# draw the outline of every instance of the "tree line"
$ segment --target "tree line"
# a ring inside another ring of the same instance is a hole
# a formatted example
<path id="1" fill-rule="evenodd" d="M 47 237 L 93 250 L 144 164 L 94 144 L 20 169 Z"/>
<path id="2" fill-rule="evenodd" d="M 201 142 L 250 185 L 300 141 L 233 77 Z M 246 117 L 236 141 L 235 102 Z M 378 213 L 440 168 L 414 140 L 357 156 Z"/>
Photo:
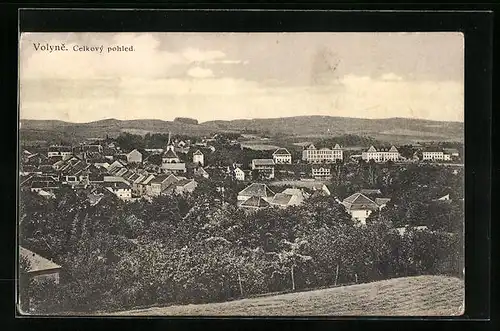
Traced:
<path id="1" fill-rule="evenodd" d="M 431 274 L 461 275 L 463 242 L 460 213 L 445 214 L 450 206 L 435 207 L 431 199 L 420 200 L 429 208 L 424 218 L 422 209 L 410 207 L 416 200 L 403 201 L 396 197 L 415 199 L 428 193 L 428 187 L 424 187 L 427 173 L 418 168 L 410 168 L 400 174 L 389 172 L 394 204 L 370 216 L 367 227 L 357 227 L 342 206 L 335 201 L 336 194 L 311 198 L 301 205 L 284 209 L 272 208 L 249 212 L 236 207 L 236 197 L 242 185 L 229 179 L 201 180 L 197 189 L 190 195 L 161 196 L 150 202 L 143 200 L 127 204 L 112 195 L 106 196 L 95 206 L 90 205 L 84 193 L 63 188 L 52 201 L 30 192 L 22 192 L 20 203 L 20 244 L 62 266 L 61 283 L 23 281 L 22 294 L 31 297 L 31 310 L 40 313 L 113 311 L 141 306 L 216 302 L 271 292 L 288 291 L 373 281 L 387 278 Z M 409 230 L 402 235 L 393 229 L 402 224 L 419 225 L 424 219 L 435 227 L 425 231 Z M 440 178 L 440 185 L 457 185 L 452 177 L 435 172 L 428 181 Z M 375 168 L 376 182 L 384 180 L 384 168 Z M 357 176 L 369 176 L 369 169 L 361 169 L 358 175 L 345 177 L 354 182 Z M 402 184 L 412 180 L 420 180 L 411 184 L 414 190 Z M 455 229 L 447 227 L 442 224 L 453 224 Z"/>

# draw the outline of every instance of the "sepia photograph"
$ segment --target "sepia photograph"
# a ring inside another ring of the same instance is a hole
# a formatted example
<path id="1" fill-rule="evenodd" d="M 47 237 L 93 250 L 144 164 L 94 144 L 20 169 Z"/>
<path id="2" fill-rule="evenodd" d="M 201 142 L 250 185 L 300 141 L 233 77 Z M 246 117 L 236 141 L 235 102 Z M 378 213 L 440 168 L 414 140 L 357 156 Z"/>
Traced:
<path id="1" fill-rule="evenodd" d="M 19 37 L 18 249 L 17 312 L 24 316 L 211 316 L 216 317 L 289 316 L 461 316 L 465 311 L 464 177 L 464 35 L 458 32 L 240 32 L 236 33 L 126 32 L 22 32 Z"/>

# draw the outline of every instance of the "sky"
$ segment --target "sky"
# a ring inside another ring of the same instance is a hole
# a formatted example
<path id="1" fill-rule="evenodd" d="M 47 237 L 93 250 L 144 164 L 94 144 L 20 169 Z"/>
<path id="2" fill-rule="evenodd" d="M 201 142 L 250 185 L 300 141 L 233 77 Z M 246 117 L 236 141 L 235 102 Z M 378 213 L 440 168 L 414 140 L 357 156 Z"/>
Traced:
<path id="1" fill-rule="evenodd" d="M 462 34 L 447 32 L 414 33 L 22 33 L 20 41 L 20 119 L 52 119 L 73 122 L 87 122 L 110 118 L 126 120 L 135 119 L 151 119 L 172 120 L 176 117 L 191 117 L 200 121 L 316 115 L 373 118 L 407 117 L 444 121 L 464 121 L 464 43 Z M 34 49 L 38 45 L 59 45 L 64 42 L 69 51 L 51 53 Z M 74 46 L 102 46 L 103 53 L 73 51 Z M 134 52 L 107 52 L 108 46 L 133 46 Z"/>

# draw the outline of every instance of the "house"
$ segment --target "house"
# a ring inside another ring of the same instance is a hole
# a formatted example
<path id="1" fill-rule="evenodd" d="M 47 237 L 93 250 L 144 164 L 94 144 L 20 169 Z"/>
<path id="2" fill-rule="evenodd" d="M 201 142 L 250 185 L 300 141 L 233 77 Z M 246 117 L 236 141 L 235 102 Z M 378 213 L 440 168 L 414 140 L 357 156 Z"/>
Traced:
<path id="1" fill-rule="evenodd" d="M 71 146 L 65 146 L 53 145 L 49 147 L 47 155 L 50 158 L 55 156 L 59 156 L 63 158 L 67 157 L 71 155 L 72 155 L 72 150 Z"/>
<path id="2" fill-rule="evenodd" d="M 146 194 L 150 196 L 159 196 L 172 184 L 179 181 L 180 179 L 173 174 L 162 174 L 150 180 L 149 183 L 146 188 Z"/>
<path id="3" fill-rule="evenodd" d="M 237 166 L 234 170 L 234 175 L 236 180 L 240 181 L 244 181 L 245 179 L 245 172 L 238 167 Z"/>
<path id="4" fill-rule="evenodd" d="M 324 147 L 318 149 L 314 144 L 310 144 L 308 147 L 303 150 L 302 155 L 302 160 L 309 163 L 330 163 L 335 162 L 338 160 L 343 160 L 343 149 L 337 143 L 332 149 Z"/>
<path id="5" fill-rule="evenodd" d="M 260 175 L 267 179 L 273 179 L 274 177 L 275 164 L 273 159 L 253 159 L 251 165 L 251 169 L 253 170 L 257 170 L 259 174 Z"/>
<path id="6" fill-rule="evenodd" d="M 312 177 L 316 179 L 327 179 L 331 178 L 331 169 L 329 166 L 325 165 L 317 164 L 313 164 L 311 167 L 311 169 Z"/>
<path id="7" fill-rule="evenodd" d="M 287 149 L 283 148 L 278 148 L 273 154 L 273 159 L 275 164 L 291 164 L 292 162 L 292 157 L 290 153 Z"/>
<path id="8" fill-rule="evenodd" d="M 199 150 L 197 150 L 197 151 L 193 153 L 193 163 L 198 164 L 202 166 L 204 165 L 204 157 L 203 153 Z"/>
<path id="9" fill-rule="evenodd" d="M 174 163 L 180 163 L 180 160 L 177 154 L 174 149 L 174 146 L 172 145 L 168 145 L 162 157 L 162 162 L 163 164 Z"/>
<path id="10" fill-rule="evenodd" d="M 43 190 L 39 190 L 37 193 L 41 196 L 48 199 L 54 199 L 56 197 L 54 193 L 49 191 L 46 191 L 42 189 Z"/>
<path id="11" fill-rule="evenodd" d="M 147 194 L 149 183 L 156 177 L 152 174 L 142 174 L 137 180 L 132 183 L 132 189 L 134 194 L 140 196 Z"/>
<path id="12" fill-rule="evenodd" d="M 36 180 L 31 183 L 31 192 L 48 191 L 55 190 L 53 189 L 58 189 L 59 187 L 58 183 L 53 180 Z"/>
<path id="13" fill-rule="evenodd" d="M 242 165 L 236 164 L 238 163 L 233 163 L 232 165 L 227 167 L 227 173 L 234 179 L 238 181 L 243 181 L 245 180 L 246 174 L 240 167 Z"/>
<path id="14" fill-rule="evenodd" d="M 194 176 L 198 177 L 202 177 L 207 179 L 209 178 L 209 174 L 208 173 L 205 169 L 201 167 L 196 167 L 193 172 Z"/>
<path id="15" fill-rule="evenodd" d="M 87 195 L 87 201 L 89 202 L 90 206 L 94 206 L 98 204 L 102 199 L 104 196 L 104 194 L 100 192 L 97 192 L 97 190 L 94 192 L 92 192 Z"/>
<path id="16" fill-rule="evenodd" d="M 162 171 L 165 173 L 175 173 L 173 174 L 186 173 L 187 171 L 186 164 L 184 163 L 163 163 L 162 166 Z"/>
<path id="17" fill-rule="evenodd" d="M 130 200 L 132 197 L 132 192 L 131 187 L 127 183 L 121 182 L 108 182 L 104 184 L 104 186 L 109 192 L 113 193 L 119 198 L 125 201 Z"/>
<path id="18" fill-rule="evenodd" d="M 450 161 L 451 159 L 451 155 L 449 154 L 445 154 L 443 150 L 441 149 L 434 148 L 430 147 L 422 151 L 422 160 L 427 161 Z"/>
<path id="19" fill-rule="evenodd" d="M 28 276 L 32 279 L 36 281 L 45 280 L 53 280 L 57 284 L 59 284 L 60 278 L 60 274 L 62 267 L 47 259 L 25 248 L 20 246 L 19 249 L 19 258 L 24 257 L 29 263 Z"/>
<path id="20" fill-rule="evenodd" d="M 365 195 L 359 192 L 344 199 L 341 203 L 345 207 L 347 212 L 351 215 L 353 219 L 357 221 L 361 224 L 366 224 L 366 220 L 373 211 L 379 210 L 384 207 L 389 200 L 387 199 L 379 200 L 380 205 L 375 201 L 369 198 Z"/>
<path id="21" fill-rule="evenodd" d="M 126 157 L 127 163 L 142 163 L 142 153 L 141 153 L 136 149 L 133 150 L 127 154 L 126 153 Z"/>
<path id="22" fill-rule="evenodd" d="M 439 201 L 437 202 L 446 201 L 448 202 L 451 201 L 450 196 L 451 195 L 447 194 L 445 195 L 440 197 L 436 199 L 433 199 L 433 201 Z"/>
<path id="23" fill-rule="evenodd" d="M 380 189 L 362 189 L 359 191 L 361 194 L 368 195 L 381 195 L 382 193 Z"/>
<path id="24" fill-rule="evenodd" d="M 165 194 L 169 194 L 173 193 L 178 194 L 183 194 L 190 193 L 194 191 L 198 185 L 196 181 L 192 179 L 180 178 L 178 181 L 174 182 L 167 187 L 167 189 L 162 193 Z"/>
<path id="25" fill-rule="evenodd" d="M 237 199 L 238 203 L 245 201 L 252 197 L 258 197 L 262 198 L 266 201 L 269 202 L 273 199 L 275 194 L 267 185 L 259 183 L 252 183 L 244 189 L 238 193 Z"/>
<path id="26" fill-rule="evenodd" d="M 370 146 L 368 150 L 362 153 L 362 159 L 367 162 L 371 160 L 378 163 L 381 162 L 393 161 L 394 163 L 400 159 L 400 154 L 395 146 L 391 146 L 390 148 L 386 148 L 382 147 L 376 148 L 374 146 Z"/>
<path id="27" fill-rule="evenodd" d="M 459 149 L 451 148 L 444 148 L 443 151 L 444 153 L 449 155 L 453 158 L 457 158 L 461 155 L 460 154 L 458 150 Z"/>
<path id="28" fill-rule="evenodd" d="M 239 204 L 239 207 L 251 210 L 255 210 L 268 207 L 270 206 L 270 203 L 263 198 L 257 196 L 253 196 Z"/>
<path id="29" fill-rule="evenodd" d="M 290 206 L 296 206 L 302 204 L 306 197 L 302 190 L 289 188 L 280 193 L 276 193 L 272 200 L 270 202 L 270 206 L 276 206 L 284 208 Z"/>

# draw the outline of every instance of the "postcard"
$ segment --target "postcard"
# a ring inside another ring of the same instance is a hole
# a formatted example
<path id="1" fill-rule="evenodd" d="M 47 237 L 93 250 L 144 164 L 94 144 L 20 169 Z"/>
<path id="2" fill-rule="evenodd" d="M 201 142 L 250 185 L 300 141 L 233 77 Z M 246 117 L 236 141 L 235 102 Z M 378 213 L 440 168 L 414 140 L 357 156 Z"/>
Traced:
<path id="1" fill-rule="evenodd" d="M 393 33 L 346 32 L 298 33 L 32 33 L 20 33 L 19 70 L 19 257 L 18 310 L 20 315 L 91 316 L 460 316 L 464 311 L 464 39 L 459 32 Z"/>

